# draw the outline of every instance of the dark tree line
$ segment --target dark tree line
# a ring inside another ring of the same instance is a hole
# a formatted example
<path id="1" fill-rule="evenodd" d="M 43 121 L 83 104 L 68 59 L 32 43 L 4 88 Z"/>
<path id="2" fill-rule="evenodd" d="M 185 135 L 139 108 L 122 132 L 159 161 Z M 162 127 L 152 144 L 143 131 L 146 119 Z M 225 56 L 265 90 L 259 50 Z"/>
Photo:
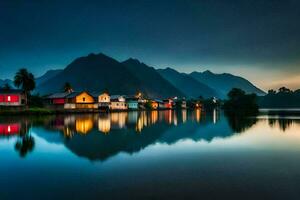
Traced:
<path id="1" fill-rule="evenodd" d="M 282 87 L 278 89 L 278 91 L 273 90 L 269 90 L 267 95 L 266 95 L 263 97 L 259 97 L 259 101 L 258 102 L 260 107 L 267 108 L 293 108 L 300 107 L 300 90 L 296 90 L 294 91 L 289 89 L 285 87 Z"/>

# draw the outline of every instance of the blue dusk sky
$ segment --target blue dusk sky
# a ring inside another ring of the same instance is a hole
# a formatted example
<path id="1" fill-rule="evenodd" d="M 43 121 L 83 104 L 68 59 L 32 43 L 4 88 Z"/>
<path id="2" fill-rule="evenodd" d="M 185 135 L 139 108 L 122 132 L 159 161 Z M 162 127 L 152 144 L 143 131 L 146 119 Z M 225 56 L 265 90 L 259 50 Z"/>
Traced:
<path id="1" fill-rule="evenodd" d="M 131 57 L 139 59 L 149 65 L 159 68 L 172 67 L 181 72 L 186 72 L 210 70 L 217 73 L 227 72 L 245 77 L 263 89 L 275 88 L 284 85 L 294 89 L 300 87 L 300 1 L 294 0 L 256 0 L 228 0 L 224 1 L 210 0 L 161 0 L 127 0 L 95 1 L 31 0 L 0 0 L 0 79 L 11 78 L 19 68 L 26 67 L 37 76 L 41 75 L 49 69 L 63 68 L 77 57 L 86 55 L 92 52 L 97 53 L 102 52 L 121 61 Z"/>

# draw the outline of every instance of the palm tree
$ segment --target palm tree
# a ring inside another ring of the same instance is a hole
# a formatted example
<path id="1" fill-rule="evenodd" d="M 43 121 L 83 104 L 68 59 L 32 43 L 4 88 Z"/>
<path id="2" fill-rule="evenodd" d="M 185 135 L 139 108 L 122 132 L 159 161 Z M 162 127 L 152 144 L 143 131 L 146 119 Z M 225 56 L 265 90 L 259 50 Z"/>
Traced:
<path id="1" fill-rule="evenodd" d="M 27 98 L 29 94 L 30 96 L 30 91 L 32 91 L 35 87 L 35 79 L 33 74 L 27 71 L 27 69 L 23 68 L 16 73 L 16 74 L 14 78 L 14 84 L 17 88 L 21 88 L 24 92 L 26 98 L 25 102 L 27 106 Z"/>
<path id="2" fill-rule="evenodd" d="M 71 84 L 68 82 L 67 81 L 64 85 L 64 92 L 68 92 L 69 93 L 73 92 L 73 90 Z"/>

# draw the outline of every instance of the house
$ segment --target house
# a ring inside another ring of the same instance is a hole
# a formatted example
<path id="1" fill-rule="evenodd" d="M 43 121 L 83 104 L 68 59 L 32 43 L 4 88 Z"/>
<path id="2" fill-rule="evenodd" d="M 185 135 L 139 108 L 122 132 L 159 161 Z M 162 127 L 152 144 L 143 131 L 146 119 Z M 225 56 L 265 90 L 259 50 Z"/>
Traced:
<path id="1" fill-rule="evenodd" d="M 97 101 L 96 103 L 94 99 L 94 98 L 89 92 L 85 91 L 81 92 L 73 92 L 66 96 L 64 107 L 66 109 L 97 109 L 98 107 Z"/>
<path id="2" fill-rule="evenodd" d="M 187 107 L 187 103 L 185 99 L 184 98 L 182 99 L 176 99 L 173 104 L 174 106 L 175 104 L 176 109 L 186 109 Z"/>
<path id="3" fill-rule="evenodd" d="M 102 110 L 108 111 L 110 109 L 111 99 L 110 101 L 110 96 L 108 92 L 105 92 L 101 94 L 98 97 L 98 107 L 101 111 Z"/>
<path id="4" fill-rule="evenodd" d="M 27 102 L 26 97 L 23 91 L 22 90 L 14 89 L 0 89 L 0 106 L 24 106 L 26 103 Z"/>
<path id="5" fill-rule="evenodd" d="M 45 98 L 45 102 L 46 106 L 51 108 L 54 109 L 61 109 L 59 108 L 63 109 L 66 102 L 66 97 L 72 93 L 69 92 L 65 92 L 61 93 L 58 93 L 52 94 L 48 96 Z"/>
<path id="6" fill-rule="evenodd" d="M 121 95 L 113 95 L 110 97 L 111 105 L 111 110 L 127 110 L 128 108 L 127 106 L 125 97 Z"/>
<path id="7" fill-rule="evenodd" d="M 181 107 L 182 109 L 186 109 L 187 108 L 187 104 L 186 100 L 182 100 L 181 103 Z"/>
<path id="8" fill-rule="evenodd" d="M 128 107 L 129 110 L 137 110 L 139 107 L 139 98 L 135 97 L 128 96 L 127 98 L 126 96 L 126 103 Z"/>
<path id="9" fill-rule="evenodd" d="M 164 102 L 158 99 L 153 99 L 155 100 L 150 100 L 150 104 L 152 109 L 156 110 L 157 109 L 163 109 L 164 107 Z"/>
<path id="10" fill-rule="evenodd" d="M 174 103 L 172 99 L 166 99 L 164 100 L 163 101 L 165 110 L 166 109 L 172 109 L 173 107 L 173 103 Z"/>

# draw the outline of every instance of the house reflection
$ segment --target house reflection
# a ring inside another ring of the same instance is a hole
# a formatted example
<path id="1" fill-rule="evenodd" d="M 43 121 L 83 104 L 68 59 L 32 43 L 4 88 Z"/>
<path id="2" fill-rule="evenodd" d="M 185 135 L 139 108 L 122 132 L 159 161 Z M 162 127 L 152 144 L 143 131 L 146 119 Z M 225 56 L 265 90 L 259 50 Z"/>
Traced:
<path id="1" fill-rule="evenodd" d="M 93 126 L 93 120 L 92 116 L 82 117 L 84 116 L 76 118 L 75 124 L 76 130 L 79 133 L 86 134 L 90 131 L 92 130 Z"/>
<path id="2" fill-rule="evenodd" d="M 28 122 L 26 121 L 18 121 L 12 120 L 14 121 L 8 121 L 4 123 L 0 123 L 0 137 L 20 136 L 26 135 L 26 132 L 27 134 L 29 128 L 28 126 Z"/>
<path id="3" fill-rule="evenodd" d="M 173 123 L 176 127 L 178 123 L 177 115 L 177 112 L 175 111 L 174 110 L 173 117 Z"/>
<path id="4" fill-rule="evenodd" d="M 141 132 L 143 128 L 147 126 L 148 123 L 147 118 L 147 113 L 144 111 L 142 111 L 139 116 L 137 121 L 135 129 L 137 132 Z"/>
<path id="5" fill-rule="evenodd" d="M 21 125 L 20 123 L 10 123 L 8 124 L 0 124 L 0 135 L 8 136 L 13 135 L 19 134 L 20 133 Z"/>
<path id="6" fill-rule="evenodd" d="M 114 112 L 116 113 L 112 113 L 110 114 L 111 120 L 111 128 L 124 128 L 126 127 L 126 123 L 128 115 L 128 112 Z"/>
<path id="7" fill-rule="evenodd" d="M 201 118 L 201 109 L 200 108 L 195 110 L 196 121 L 199 122 L 200 122 Z"/>
<path id="8" fill-rule="evenodd" d="M 106 134 L 110 132 L 111 128 L 111 123 L 110 116 L 109 114 L 105 114 L 103 115 L 99 115 L 98 122 L 98 130 L 103 133 Z"/>
<path id="9" fill-rule="evenodd" d="M 182 121 L 184 124 L 187 120 L 187 111 L 188 110 L 184 109 L 181 111 L 182 117 Z"/>
<path id="10" fill-rule="evenodd" d="M 152 111 L 151 110 L 150 116 L 151 114 L 151 124 L 153 124 L 157 123 L 158 119 L 158 111 L 156 110 Z"/>
<path id="11" fill-rule="evenodd" d="M 163 112 L 164 116 L 164 121 L 168 124 L 172 124 L 172 117 L 173 111 L 171 110 L 167 110 Z"/>

